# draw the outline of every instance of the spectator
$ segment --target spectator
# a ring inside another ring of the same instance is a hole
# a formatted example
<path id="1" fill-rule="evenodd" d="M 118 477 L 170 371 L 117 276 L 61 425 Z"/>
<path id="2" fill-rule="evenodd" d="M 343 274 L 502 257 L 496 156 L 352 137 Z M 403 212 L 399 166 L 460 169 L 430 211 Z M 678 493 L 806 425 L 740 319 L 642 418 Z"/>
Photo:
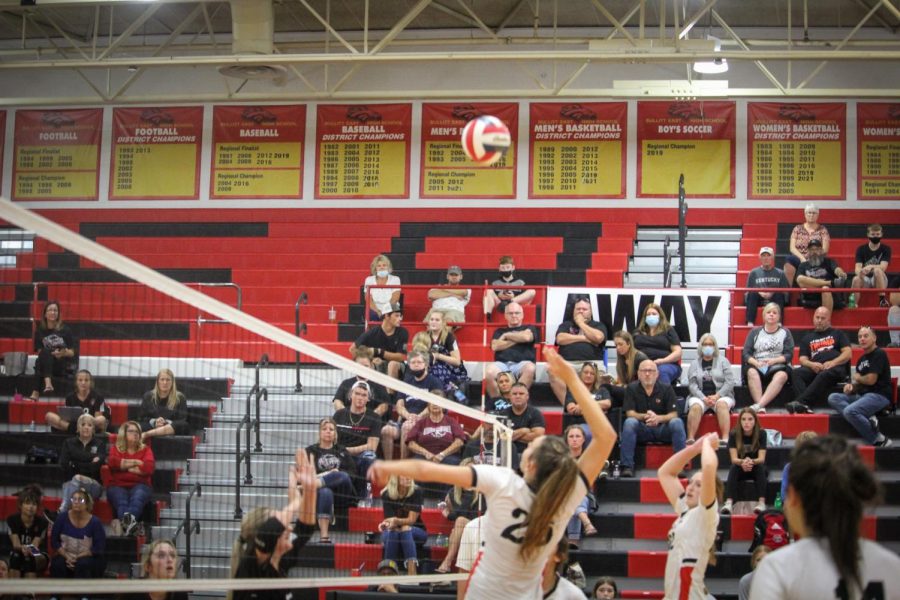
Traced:
<path id="1" fill-rule="evenodd" d="M 68 501 L 74 491 L 84 489 L 90 494 L 92 498 L 99 499 L 103 492 L 103 487 L 101 481 L 101 468 L 106 464 L 107 456 L 107 444 L 105 439 L 95 437 L 94 417 L 89 414 L 82 414 L 77 421 L 77 435 L 65 440 L 61 449 L 59 463 L 61 467 L 65 481 L 62 487 L 63 500 L 59 510 L 64 513 L 69 510 Z"/>
<path id="2" fill-rule="evenodd" d="M 168 539 L 157 539 L 144 547 L 142 552 L 141 569 L 141 579 L 152 580 L 168 580 L 177 578 L 180 565 L 179 555 L 174 543 Z M 188 592 L 151 592 L 136 594 L 123 594 L 119 596 L 119 600 L 188 600 Z"/>
<path id="3" fill-rule="evenodd" d="M 606 413 L 611 409 L 612 404 L 609 392 L 606 388 L 601 386 L 601 380 L 610 380 L 605 372 L 592 362 L 584 362 L 579 371 L 579 379 L 593 396 L 602 410 Z M 582 412 L 571 392 L 567 391 L 565 399 L 562 424 L 564 430 L 573 425 L 580 425 L 585 436 L 585 445 L 589 444 L 592 438 L 589 428 L 585 422 Z"/>
<path id="4" fill-rule="evenodd" d="M 465 527 L 460 542 L 460 547 L 457 555 L 456 566 L 459 573 L 472 573 L 475 564 L 483 549 L 486 532 L 483 522 L 483 516 L 471 520 Z M 465 600 L 468 586 L 468 579 L 464 579 L 457 582 L 457 600 Z"/>
<path id="5" fill-rule="evenodd" d="M 536 357 L 535 343 L 540 339 L 540 332 L 536 326 L 523 324 L 524 313 L 521 305 L 515 302 L 511 302 L 506 305 L 504 314 L 507 322 L 507 326 L 496 329 L 491 342 L 491 348 L 494 352 L 494 362 L 488 365 L 485 370 L 486 390 L 490 397 L 496 397 L 500 394 L 495 382 L 496 374 L 503 371 L 510 371 L 516 376 L 518 383 L 530 388 L 534 380 L 536 367 L 535 363 Z"/>
<path id="6" fill-rule="evenodd" d="M 71 330 L 61 319 L 60 305 L 58 301 L 50 301 L 45 305 L 42 316 L 34 335 L 34 349 L 37 354 L 34 366 L 35 378 L 31 399 L 37 401 L 42 393 L 46 394 L 55 392 L 53 379 L 61 380 L 65 378 L 68 370 L 71 366 L 77 363 L 77 340 Z"/>
<path id="7" fill-rule="evenodd" d="M 385 387 L 377 383 L 371 382 L 361 376 L 357 375 L 341 381 L 334 395 L 333 404 L 335 411 L 343 410 L 349 402 L 351 387 L 358 382 L 363 382 L 367 384 L 367 394 L 370 393 L 371 397 L 366 407 L 371 410 L 384 421 L 390 419 L 390 397 Z M 353 360 L 361 366 L 372 369 L 372 350 L 368 348 L 358 348 Z"/>
<path id="8" fill-rule="evenodd" d="M 355 470 L 354 484 L 358 496 L 363 496 L 366 485 L 366 474 L 371 463 L 375 460 L 380 435 L 383 427 L 381 422 L 373 411 L 366 406 L 370 402 L 371 384 L 364 381 L 358 381 L 352 385 L 349 394 L 349 408 L 343 408 L 335 412 L 333 419 L 337 433 L 337 443 L 344 448 L 354 458 Z M 383 452 L 387 453 L 391 450 L 385 447 Z"/>
<path id="9" fill-rule="evenodd" d="M 155 469 L 155 459 L 150 446 L 143 444 L 140 425 L 134 421 L 128 421 L 119 427 L 116 443 L 110 448 L 108 462 L 110 469 L 110 476 L 107 489 L 107 497 L 118 519 L 124 535 L 136 534 L 141 515 L 152 494 L 151 477 Z"/>
<path id="10" fill-rule="evenodd" d="M 867 229 L 868 242 L 858 247 L 855 254 L 855 275 L 851 283 L 851 288 L 875 288 L 883 290 L 887 288 L 887 271 L 891 258 L 891 247 L 882 244 L 882 228 L 880 224 L 870 224 Z M 882 292 L 880 296 L 880 306 L 885 308 L 891 306 Z"/>
<path id="11" fill-rule="evenodd" d="M 491 313 L 495 308 L 504 313 L 508 304 L 514 302 L 523 305 L 531 303 L 537 292 L 533 289 L 523 289 L 514 286 L 524 286 L 525 282 L 520 278 L 516 278 L 514 259 L 509 255 L 500 257 L 499 264 L 499 278 L 493 281 L 491 285 L 503 287 L 495 289 L 489 289 L 484 292 L 483 309 L 487 319 L 491 320 Z"/>
<path id="12" fill-rule="evenodd" d="M 502 414 L 509 419 L 513 443 L 520 455 L 531 441 L 544 435 L 546 430 L 545 420 L 542 412 L 529 404 L 529 389 L 521 383 L 516 383 L 511 390 L 511 407 Z"/>
<path id="13" fill-rule="evenodd" d="M 625 391 L 628 385 L 638 379 L 638 365 L 648 359 L 647 355 L 635 348 L 632 335 L 628 331 L 620 330 L 614 334 L 614 342 L 617 356 L 616 365 L 616 382 L 604 386 L 608 389 L 616 406 L 622 406 L 625 396 Z"/>
<path id="14" fill-rule="evenodd" d="M 187 402 L 184 394 L 178 391 L 174 374 L 170 369 L 164 368 L 158 372 L 154 389 L 145 393 L 141 405 L 139 422 L 148 429 L 142 434 L 142 441 L 159 436 L 182 435 L 191 435 L 190 427 L 188 423 Z"/>
<path id="15" fill-rule="evenodd" d="M 399 439 L 400 443 L 401 458 L 406 458 L 408 454 L 406 440 L 409 432 L 415 424 L 420 414 L 427 408 L 427 402 L 419 398 L 408 396 L 402 392 L 397 394 L 396 411 L 399 418 L 398 422 L 391 421 L 382 428 L 382 444 L 385 460 L 391 460 L 394 442 Z M 421 352 L 414 351 L 409 353 L 408 368 L 404 375 L 404 381 L 412 386 L 428 391 L 441 389 L 441 382 L 428 371 L 427 355 Z"/>
<path id="16" fill-rule="evenodd" d="M 849 374 L 849 363 L 852 352 L 849 339 L 844 332 L 831 327 L 831 311 L 823 306 L 814 311 L 814 331 L 806 334 L 800 344 L 799 357 L 800 366 L 793 371 L 793 383 L 796 399 L 785 406 L 789 413 L 810 413 L 809 402 L 823 397 L 837 384 L 846 380 Z"/>
<path id="17" fill-rule="evenodd" d="M 736 382 L 732 366 L 725 356 L 720 354 L 717 341 L 712 334 L 707 333 L 700 337 L 700 353 L 689 369 L 688 377 L 689 396 L 686 403 L 687 413 L 687 444 L 692 444 L 699 428 L 702 416 L 706 412 L 714 413 L 718 424 L 720 443 L 727 443 L 730 424 L 730 413 L 735 405 L 733 390 Z"/>
<path id="18" fill-rule="evenodd" d="M 314 464 L 317 475 L 316 479 L 317 491 L 316 511 L 321 543 L 330 543 L 329 528 L 334 519 L 334 506 L 347 507 L 356 504 L 356 495 L 352 479 L 356 474 L 355 462 L 347 449 L 337 443 L 337 430 L 335 420 L 327 417 L 319 420 L 319 432 L 318 443 L 307 446 L 306 451 Z"/>
<path id="19" fill-rule="evenodd" d="M 61 512 L 53 525 L 50 543 L 56 554 L 50 563 L 50 576 L 56 578 L 101 578 L 105 570 L 106 560 L 104 555 L 106 539 L 104 527 L 98 518 L 92 514 L 93 508 L 93 499 L 87 491 L 80 489 L 73 493 L 69 501 L 70 509 L 66 512 Z"/>
<path id="20" fill-rule="evenodd" d="M 465 445 L 463 451 L 462 460 L 472 459 L 473 464 L 495 464 L 495 448 L 493 430 L 493 423 L 485 420 L 480 427 L 475 431 Z M 515 444 L 510 444 L 510 455 L 508 461 L 506 455 L 506 444 L 500 439 L 496 449 L 496 465 L 509 465 L 515 471 L 519 471 L 519 454 Z M 493 411 L 492 415 L 501 415 L 503 412 Z"/>
<path id="21" fill-rule="evenodd" d="M 381 324 L 372 327 L 359 336 L 355 342 L 350 346 L 350 354 L 354 356 L 358 349 L 364 346 L 373 350 L 374 357 L 372 363 L 375 368 L 395 378 L 400 378 L 402 364 L 406 360 L 407 346 L 409 339 L 409 332 L 400 325 L 403 315 L 399 304 L 391 304 L 384 309 Z"/>
<path id="22" fill-rule="evenodd" d="M 642 317 L 641 322 L 633 334 L 634 345 L 636 349 L 642 352 L 658 366 L 660 384 L 670 385 L 679 379 L 682 371 L 681 365 L 682 349 L 678 335 L 670 325 L 660 305 L 652 303 L 645 307 Z"/>
<path id="23" fill-rule="evenodd" d="M 465 309 L 471 298 L 471 289 L 458 287 L 463 279 L 463 274 L 460 267 L 454 265 L 449 267 L 446 276 L 447 284 L 437 288 L 433 288 L 428 291 L 428 299 L 432 301 L 432 311 L 439 311 L 443 316 L 445 322 L 457 324 L 465 323 Z"/>
<path id="24" fill-rule="evenodd" d="M 429 357 L 429 370 L 442 384 L 441 388 L 448 396 L 464 403 L 468 402 L 464 392 L 468 378 L 468 374 L 462 360 L 457 340 L 446 324 L 442 313 L 432 309 L 427 318 L 427 329 L 417 334 L 413 340 L 413 348 L 424 351 Z"/>
<path id="25" fill-rule="evenodd" d="M 892 292 L 889 297 L 890 301 L 890 308 L 888 312 L 887 323 L 889 327 L 900 327 L 900 293 L 896 292 Z M 893 329 L 889 331 L 890 340 L 889 347 L 900 347 L 900 329 Z M 900 288 L 900 275 L 895 275 L 891 281 L 890 286 L 893 289 Z"/>
<path id="26" fill-rule="evenodd" d="M 448 551 L 439 566 L 434 569 L 436 573 L 450 573 L 453 566 L 456 562 L 460 546 L 460 542 L 466 525 L 473 519 L 477 518 L 486 508 L 481 494 L 473 490 L 465 490 L 457 485 L 452 487 L 448 493 L 442 506 L 438 505 L 444 517 L 448 519 L 453 525 L 448 542 Z M 459 464 L 463 466 L 475 463 L 472 458 L 466 458 Z"/>
<path id="27" fill-rule="evenodd" d="M 47 544 L 48 520 L 38 513 L 41 507 L 42 491 L 38 485 L 31 483 L 18 492 L 16 501 L 18 512 L 8 516 L 6 520 L 11 548 L 8 567 L 10 578 L 33 578 L 44 573 L 48 564 Z"/>
<path id="28" fill-rule="evenodd" d="M 777 397 L 784 385 L 788 382 L 790 374 L 790 364 L 793 356 L 794 342 L 790 331 L 782 327 L 780 322 L 781 311 L 776 303 L 768 303 L 763 310 L 763 326 L 754 328 L 747 336 L 742 352 L 742 361 L 748 389 L 754 404 L 750 407 L 760 413 L 765 413 L 765 406 Z"/>
<path id="29" fill-rule="evenodd" d="M 399 568 L 396 561 L 388 559 L 384 559 L 377 564 L 376 572 L 378 576 L 392 577 L 396 577 L 400 575 Z M 400 593 L 397 587 L 394 583 L 386 583 L 378 585 L 370 585 L 366 591 L 389 593 L 396 594 Z"/>
<path id="30" fill-rule="evenodd" d="M 783 500 L 788 496 L 788 486 L 790 466 L 790 461 L 787 461 L 784 466 L 782 473 L 780 493 Z M 818 435 L 815 431 L 810 430 L 806 430 L 799 433 L 794 441 L 794 452 L 801 445 L 814 438 Z"/>
<path id="31" fill-rule="evenodd" d="M 559 349 L 559 354 L 577 370 L 586 362 L 603 362 L 605 353 L 607 334 L 605 326 L 601 323 L 592 319 L 590 300 L 584 296 L 576 300 L 572 308 L 571 319 L 561 323 L 556 332 L 555 342 Z M 549 378 L 552 391 L 561 404 L 565 405 L 566 397 L 566 388 L 562 380 L 551 375 Z"/>
<path id="32" fill-rule="evenodd" d="M 512 387 L 517 381 L 513 373 L 506 371 L 500 371 L 494 378 L 497 395 L 492 397 L 488 391 L 488 395 L 494 410 L 498 410 L 502 411 L 511 406 L 510 395 Z M 486 384 L 486 389 L 490 387 Z"/>
<path id="33" fill-rule="evenodd" d="M 567 535 L 568 543 L 578 545 L 583 535 L 588 536 L 597 536 L 597 531 L 590 519 L 589 513 L 590 499 L 586 494 L 575 510 L 567 525 Z M 578 461 L 586 445 L 586 437 L 581 427 L 572 424 L 564 432 L 564 438 L 573 457 Z"/>
<path id="34" fill-rule="evenodd" d="M 846 287 L 847 275 L 832 259 L 826 257 L 821 242 L 812 239 L 807 246 L 807 260 L 798 266 L 796 278 L 796 283 L 798 287 L 826 289 Z M 807 308 L 815 308 L 823 306 L 831 310 L 844 308 L 845 304 L 844 294 L 834 293 L 830 292 L 800 293 L 800 304 Z"/>
<path id="35" fill-rule="evenodd" d="M 402 289 L 396 288 L 378 288 L 369 290 L 370 286 L 394 285 L 401 286 L 401 280 L 396 276 L 392 274 L 392 264 L 389 258 L 382 254 L 378 254 L 372 261 L 370 267 L 370 275 L 364 280 L 364 294 L 366 295 L 370 321 L 378 321 L 384 315 L 386 310 L 399 303 Z"/>
<path id="36" fill-rule="evenodd" d="M 653 360 L 648 359 L 640 363 L 638 370 L 638 381 L 632 383 L 627 387 L 623 410 L 626 417 L 621 436 L 621 477 L 634 477 L 634 451 L 637 443 L 653 441 L 672 444 L 675 452 L 679 452 L 685 448 L 685 431 L 683 422 L 677 417 L 675 393 L 671 386 L 660 382 L 658 367 Z"/>
<path id="37" fill-rule="evenodd" d="M 758 501 L 754 509 L 754 513 L 762 513 L 766 508 L 765 498 L 767 481 L 767 471 L 765 463 L 767 444 L 767 436 L 764 430 L 760 427 L 757 413 L 747 406 L 740 411 L 738 419 L 739 428 L 731 432 L 728 441 L 728 447 L 731 464 L 726 485 L 726 500 L 721 510 L 722 514 L 730 514 L 733 506 L 733 500 L 737 494 L 738 481 L 753 480 Z"/>
<path id="38" fill-rule="evenodd" d="M 881 490 L 877 476 L 863 461 L 856 449 L 842 436 L 828 435 L 813 439 L 793 451 L 790 477 L 790 492 L 785 501 L 785 514 L 792 533 L 799 541 L 782 547 L 763 558 L 756 570 L 750 596 L 751 600 L 764 600 L 793 597 L 807 599 L 833 598 L 842 595 L 849 597 L 877 597 L 883 593 L 885 598 L 896 598 L 900 559 L 894 551 L 882 547 L 876 542 L 862 539 L 860 530 L 865 506 L 875 501 Z"/>
<path id="39" fill-rule="evenodd" d="M 102 432 L 106 430 L 110 420 L 110 410 L 103 398 L 94 392 L 93 377 L 89 371 L 82 369 L 76 373 L 75 382 L 75 391 L 65 398 L 65 407 L 72 407 L 81 408 L 85 413 L 94 416 L 94 425 L 97 430 Z M 45 416 L 47 424 L 54 429 L 65 431 L 71 434 L 76 434 L 76 421 L 67 421 L 61 418 L 57 413 L 50 411 Z"/>
<path id="40" fill-rule="evenodd" d="M 765 246 L 760 249 L 759 254 L 761 266 L 753 269 L 748 275 L 746 287 L 751 288 L 787 288 L 792 287 L 784 272 L 774 266 L 774 252 L 771 247 Z M 782 292 L 750 291 L 745 294 L 746 312 L 746 325 L 754 326 L 759 306 L 772 302 L 776 303 L 783 310 L 788 298 L 788 293 Z"/>
<path id="41" fill-rule="evenodd" d="M 818 223 L 819 209 L 814 203 L 808 203 L 804 209 L 805 222 L 794 227 L 789 240 L 789 254 L 784 265 L 784 272 L 790 285 L 793 286 L 799 265 L 807 259 L 810 240 L 817 240 L 826 254 L 830 246 L 830 236 L 827 229 Z"/>
<path id="42" fill-rule="evenodd" d="M 878 430 L 878 421 L 876 415 L 889 406 L 892 394 L 891 367 L 887 353 L 878 347 L 875 332 L 870 326 L 864 326 L 859 329 L 858 340 L 863 353 L 858 360 L 855 370 L 851 377 L 851 382 L 844 385 L 842 393 L 833 393 L 827 397 L 829 405 L 840 413 L 857 431 L 866 443 L 878 447 L 890 447 L 893 441 Z"/>
<path id="43" fill-rule="evenodd" d="M 379 524 L 384 548 L 384 558 L 399 561 L 402 556 L 408 575 L 416 575 L 418 565 L 416 544 L 424 544 L 428 537 L 421 516 L 423 501 L 422 493 L 413 480 L 403 476 L 391 476 L 381 492 L 384 520 Z"/>
<path id="44" fill-rule="evenodd" d="M 456 465 L 460 464 L 461 459 L 460 452 L 464 445 L 466 438 L 465 432 L 456 419 L 446 414 L 443 408 L 437 404 L 429 403 L 426 413 L 418 419 L 407 435 L 408 453 L 415 457 L 436 463 Z"/>
<path id="45" fill-rule="evenodd" d="M 749 600 L 753 577 L 756 568 L 763 557 L 773 551 L 770 547 L 763 544 L 756 547 L 752 553 L 750 559 L 751 571 L 740 578 L 739 583 L 738 600 Z"/>
<path id="46" fill-rule="evenodd" d="M 591 599 L 604 600 L 615 600 L 618 596 L 618 589 L 614 579 L 608 576 L 602 576 L 595 582 Z"/>
<path id="47" fill-rule="evenodd" d="M 560 539 L 555 551 L 547 560 L 542 573 L 542 591 L 544 600 L 585 600 L 585 595 L 582 589 L 563 575 L 569 560 L 569 545 L 565 539 Z"/>

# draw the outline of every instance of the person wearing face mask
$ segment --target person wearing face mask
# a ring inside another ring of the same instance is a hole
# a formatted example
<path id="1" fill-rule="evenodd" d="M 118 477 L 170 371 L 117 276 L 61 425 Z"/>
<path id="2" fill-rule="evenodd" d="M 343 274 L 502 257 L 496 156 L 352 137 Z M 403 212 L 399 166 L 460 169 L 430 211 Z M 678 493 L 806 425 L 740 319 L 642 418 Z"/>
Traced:
<path id="1" fill-rule="evenodd" d="M 855 256 L 855 275 L 851 283 L 851 288 L 870 288 L 885 289 L 887 285 L 887 271 L 891 258 L 891 248 L 882 243 L 882 226 L 878 224 L 870 224 L 867 229 L 868 242 L 858 247 Z M 886 308 L 890 305 L 883 292 L 880 296 L 880 306 Z M 859 298 L 856 298 L 857 302 L 859 305 Z"/>
<path id="2" fill-rule="evenodd" d="M 534 299 L 536 293 L 535 289 L 521 289 L 513 286 L 524 286 L 525 282 L 521 278 L 517 278 L 513 257 L 507 255 L 500 258 L 498 270 L 499 278 L 493 281 L 491 285 L 503 287 L 486 290 L 483 301 L 483 309 L 489 321 L 495 308 L 504 313 L 507 306 L 510 302 L 515 302 L 521 305 L 528 304 Z"/>
<path id="3" fill-rule="evenodd" d="M 797 269 L 796 284 L 802 288 L 815 288 L 826 289 L 846 287 L 847 275 L 845 271 L 839 267 L 835 261 L 825 256 L 825 252 L 821 241 L 812 238 L 807 245 L 807 260 L 801 263 Z M 807 308 L 817 308 L 822 305 L 830 310 L 843 308 L 845 304 L 844 295 L 830 292 L 800 293 L 800 299 L 801 305 Z"/>
<path id="4" fill-rule="evenodd" d="M 370 286 L 380 286 L 384 285 L 401 286 L 401 279 L 392 273 L 392 264 L 389 258 L 382 253 L 374 257 L 370 265 L 370 275 L 364 280 L 364 293 L 367 298 L 367 303 L 369 310 L 368 321 L 380 321 L 385 309 L 399 302 L 401 293 L 401 288 L 378 288 L 369 290 Z"/>
<path id="5" fill-rule="evenodd" d="M 733 391 L 736 380 L 730 362 L 720 353 L 715 337 L 711 334 L 704 334 L 700 340 L 700 352 L 696 360 L 692 363 L 688 373 L 688 383 L 690 394 L 687 400 L 687 444 L 693 444 L 703 414 L 707 412 L 715 413 L 719 429 L 719 439 L 722 444 L 727 443 L 730 424 L 730 412 L 735 406 Z"/>
<path id="6" fill-rule="evenodd" d="M 644 309 L 641 322 L 633 334 L 634 347 L 643 353 L 657 365 L 659 373 L 658 377 L 661 384 L 670 385 L 681 377 L 682 370 L 681 366 L 682 350 L 678 333 L 670 325 L 664 311 L 660 305 L 655 303 L 649 303 Z"/>

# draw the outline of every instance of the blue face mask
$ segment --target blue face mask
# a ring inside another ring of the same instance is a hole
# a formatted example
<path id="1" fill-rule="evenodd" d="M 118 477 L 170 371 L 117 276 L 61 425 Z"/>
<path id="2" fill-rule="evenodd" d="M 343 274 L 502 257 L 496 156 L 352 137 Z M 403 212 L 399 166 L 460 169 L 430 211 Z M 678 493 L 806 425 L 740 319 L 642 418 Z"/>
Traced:
<path id="1" fill-rule="evenodd" d="M 376 274 L 378 278 L 387 278 L 389 274 L 390 273 L 386 270 L 377 270 Z"/>
<path id="2" fill-rule="evenodd" d="M 710 346 L 702 346 L 701 349 L 703 356 L 709 357 L 713 355 L 715 350 L 714 347 Z"/>
<path id="3" fill-rule="evenodd" d="M 650 327 L 656 327 L 660 321 L 660 317 L 657 315 L 647 315 L 645 319 L 645 323 Z"/>

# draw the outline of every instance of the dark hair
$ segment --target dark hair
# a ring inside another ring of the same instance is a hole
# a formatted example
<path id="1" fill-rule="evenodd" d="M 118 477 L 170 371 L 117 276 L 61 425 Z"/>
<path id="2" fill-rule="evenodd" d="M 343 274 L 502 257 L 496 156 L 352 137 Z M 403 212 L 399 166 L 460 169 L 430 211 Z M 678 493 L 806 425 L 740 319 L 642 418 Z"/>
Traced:
<path id="1" fill-rule="evenodd" d="M 813 535 L 827 539 L 832 560 L 841 578 L 851 586 L 856 586 L 861 592 L 862 586 L 858 562 L 860 555 L 859 541 L 860 525 L 864 503 L 875 502 L 880 496 L 880 484 L 872 472 L 862 461 L 857 451 L 843 436 L 825 435 L 807 441 L 792 451 L 789 484 L 798 495 L 805 523 Z"/>
<path id="2" fill-rule="evenodd" d="M 617 585 L 612 577 L 608 576 L 601 576 L 595 583 L 592 592 L 592 598 L 595 598 L 597 590 L 600 586 L 600 585 L 607 584 L 612 586 L 614 590 L 615 595 L 618 596 L 619 591 Z"/>
<path id="3" fill-rule="evenodd" d="M 26 502 L 30 502 L 35 504 L 40 508 L 43 494 L 42 489 L 39 485 L 32 483 L 25 486 L 16 494 L 17 498 L 17 507 L 21 509 L 21 506 Z"/>
<path id="4" fill-rule="evenodd" d="M 621 339 L 628 344 L 629 350 L 625 356 L 617 356 L 616 367 L 618 380 L 621 385 L 627 385 L 635 379 L 637 367 L 635 358 L 637 351 L 634 345 L 633 337 L 628 331 L 620 330 L 614 334 L 613 339 Z"/>
<path id="5" fill-rule="evenodd" d="M 745 407 L 740 412 L 738 416 L 737 427 L 738 430 L 735 435 L 736 450 L 738 457 L 742 459 L 750 454 L 759 450 L 759 438 L 762 433 L 760 427 L 759 418 L 756 412 L 749 407 Z M 751 435 L 751 441 L 750 448 L 745 450 L 743 439 L 743 429 L 740 423 L 741 419 L 744 414 L 751 414 L 754 418 L 754 426 Z"/>
<path id="6" fill-rule="evenodd" d="M 61 309 L 59 301 L 55 300 L 49 300 L 44 306 L 41 316 L 40 322 L 40 326 L 45 329 L 49 329 L 47 322 L 46 314 L 49 307 L 55 305 L 58 311 L 57 323 L 56 328 L 59 329 L 62 327 L 63 322 L 61 316 Z"/>

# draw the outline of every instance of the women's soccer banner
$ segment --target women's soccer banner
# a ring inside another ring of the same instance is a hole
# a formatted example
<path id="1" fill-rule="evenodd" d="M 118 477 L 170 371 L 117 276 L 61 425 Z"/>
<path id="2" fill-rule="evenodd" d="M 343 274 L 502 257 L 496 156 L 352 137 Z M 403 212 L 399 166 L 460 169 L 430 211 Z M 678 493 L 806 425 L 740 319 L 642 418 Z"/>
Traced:
<path id="1" fill-rule="evenodd" d="M 868 200 L 900 200 L 900 103 L 866 103 L 858 102 L 857 107 L 857 118 L 858 198 Z"/>

